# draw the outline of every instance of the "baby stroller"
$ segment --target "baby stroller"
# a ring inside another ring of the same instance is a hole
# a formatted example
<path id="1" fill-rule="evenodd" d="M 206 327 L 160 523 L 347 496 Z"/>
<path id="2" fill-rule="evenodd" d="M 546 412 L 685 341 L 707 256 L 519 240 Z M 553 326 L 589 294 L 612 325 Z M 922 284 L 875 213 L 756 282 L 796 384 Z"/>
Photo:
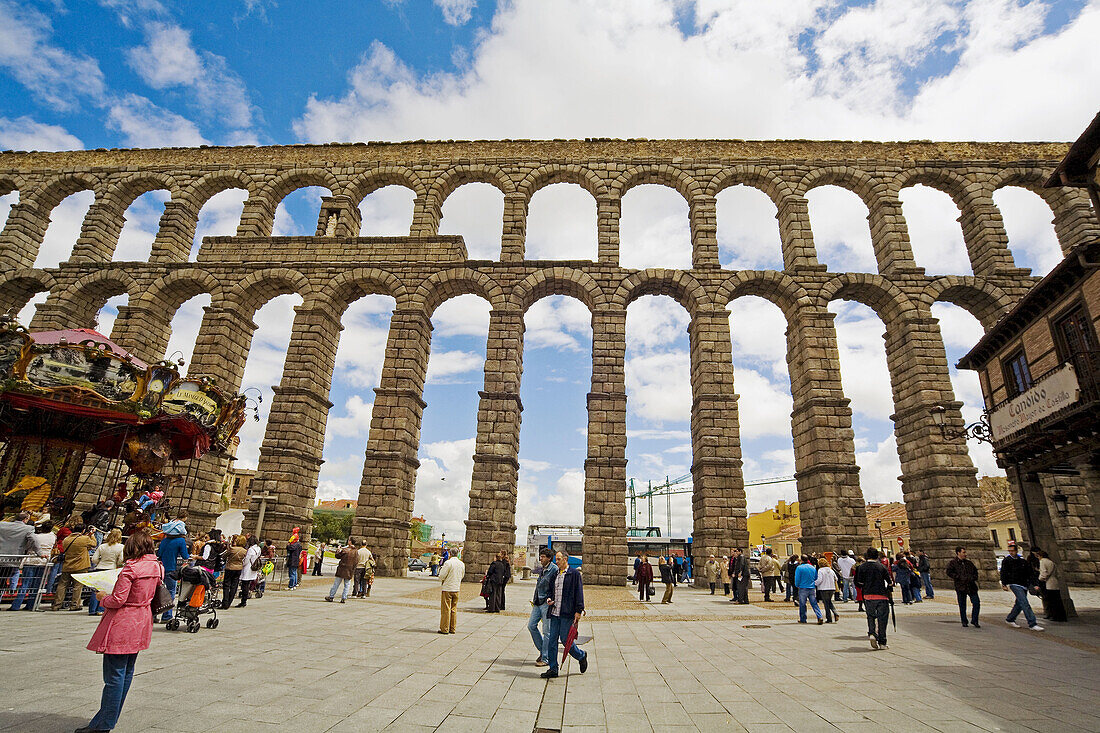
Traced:
<path id="1" fill-rule="evenodd" d="M 166 628 L 171 631 L 177 631 L 183 621 L 186 625 L 186 630 L 190 633 L 197 633 L 200 627 L 199 616 L 206 614 L 213 616 L 205 622 L 208 629 L 218 628 L 217 609 L 220 605 L 219 587 L 212 572 L 203 566 L 185 566 L 176 572 L 179 587 L 174 618 L 167 621 Z"/>

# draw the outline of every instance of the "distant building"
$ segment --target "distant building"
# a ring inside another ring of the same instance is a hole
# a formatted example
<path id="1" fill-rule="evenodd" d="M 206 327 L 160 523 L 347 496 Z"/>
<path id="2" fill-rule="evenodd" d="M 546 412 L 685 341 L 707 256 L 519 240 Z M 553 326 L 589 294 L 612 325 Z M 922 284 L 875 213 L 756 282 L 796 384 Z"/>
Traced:
<path id="1" fill-rule="evenodd" d="M 251 485 L 256 475 L 256 470 L 242 469 L 230 467 L 227 471 L 226 476 L 230 509 L 248 509 L 250 505 Z"/>
<path id="2" fill-rule="evenodd" d="M 357 501 L 350 499 L 335 499 L 331 500 L 326 500 L 318 501 L 314 510 L 329 511 L 339 511 L 354 510 L 357 506 Z"/>
<path id="3" fill-rule="evenodd" d="M 762 536 L 767 537 L 779 532 L 782 528 L 792 524 L 798 525 L 800 520 L 799 515 L 799 505 L 797 501 L 789 504 L 785 501 L 779 500 L 774 508 L 769 509 L 759 512 L 749 514 L 747 521 L 749 541 L 752 545 L 758 544 Z"/>

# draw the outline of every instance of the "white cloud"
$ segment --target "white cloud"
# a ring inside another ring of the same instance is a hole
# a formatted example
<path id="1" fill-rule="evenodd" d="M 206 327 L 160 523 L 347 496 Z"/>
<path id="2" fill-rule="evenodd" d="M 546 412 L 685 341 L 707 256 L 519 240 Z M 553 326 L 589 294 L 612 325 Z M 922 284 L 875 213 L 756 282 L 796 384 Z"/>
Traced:
<path id="1" fill-rule="evenodd" d="M 334 381 L 359 388 L 373 389 L 379 384 L 389 330 L 389 323 L 394 301 L 386 296 L 372 295 L 355 302 L 342 317 L 343 328 L 337 353 Z"/>
<path id="2" fill-rule="evenodd" d="M 96 322 L 93 329 L 111 338 L 114 325 L 118 315 L 118 308 L 128 304 L 128 294 L 123 294 L 111 298 L 107 300 L 95 317 Z"/>
<path id="3" fill-rule="evenodd" d="M 827 265 L 832 272 L 856 271 L 863 272 L 879 272 L 867 220 L 868 211 L 861 199 L 854 193 L 836 186 L 822 186 L 807 192 L 808 214 L 819 262 Z"/>
<path id="4" fill-rule="evenodd" d="M 717 217 L 717 235 L 720 259 L 724 267 L 732 269 L 783 269 L 782 250 L 775 205 L 765 193 L 749 186 L 739 185 L 724 189 L 717 197 L 716 209 Z"/>
<path id="5" fill-rule="evenodd" d="M 745 296 L 732 301 L 729 306 L 731 340 L 734 364 L 740 369 L 743 365 L 766 366 L 776 375 L 787 375 L 786 356 L 787 351 L 786 338 L 787 321 L 782 311 L 768 300 L 754 296 Z M 742 389 L 739 383 L 736 388 Z"/>
<path id="6" fill-rule="evenodd" d="M 0 116 L 0 149 L 52 151 L 67 150 L 78 150 L 83 148 L 83 143 L 60 126 L 37 122 L 28 116 L 23 116 L 13 119 Z"/>
<path id="7" fill-rule="evenodd" d="M 539 491 L 538 487 L 528 482 L 526 476 L 521 472 L 516 515 L 517 537 L 526 537 L 528 526 L 535 524 L 574 525 L 584 525 L 584 473 L 578 470 L 568 470 L 562 472 L 557 479 L 552 491 Z"/>
<path id="8" fill-rule="evenodd" d="M 467 294 L 448 299 L 438 307 L 432 317 L 433 329 L 433 339 L 455 336 L 469 336 L 485 338 L 487 334 L 490 315 L 490 304 L 485 300 L 475 295 Z"/>
<path id="9" fill-rule="evenodd" d="M 433 526 L 433 534 L 438 535 L 443 532 L 456 539 L 465 536 L 465 519 L 469 512 L 469 495 L 473 463 L 473 456 L 476 440 L 472 437 L 462 439 L 421 444 L 420 455 L 421 465 L 417 474 L 414 513 L 425 516 L 427 522 Z"/>
<path id="10" fill-rule="evenodd" d="M 595 199 L 581 186 L 574 184 L 555 184 L 539 190 L 530 201 L 527 220 L 526 259 L 596 260 L 598 251 L 597 212 Z"/>
<path id="11" fill-rule="evenodd" d="M 648 422 L 657 425 L 669 422 L 689 420 L 692 397 L 690 382 L 690 361 L 687 351 L 673 351 L 627 358 L 625 369 L 625 376 L 629 411 Z"/>
<path id="12" fill-rule="evenodd" d="M 124 222 L 112 260 L 117 262 L 148 261 L 164 210 L 164 204 L 169 198 L 168 191 L 158 190 L 146 193 L 136 198 L 124 214 Z"/>
<path id="13" fill-rule="evenodd" d="M 624 267 L 641 269 L 655 267 L 689 269 L 692 265 L 690 226 L 688 216 L 688 204 L 678 192 L 665 186 L 650 184 L 634 187 L 622 198 L 620 229 L 620 263 Z"/>
<path id="14" fill-rule="evenodd" d="M 893 412 L 893 401 L 890 377 L 885 356 L 885 345 L 882 335 L 886 329 L 871 309 L 858 303 L 843 301 L 833 301 L 829 307 L 831 311 L 838 314 L 835 324 L 839 349 L 842 384 L 845 394 L 851 401 L 851 407 L 854 413 L 876 420 L 886 420 Z"/>
<path id="15" fill-rule="evenodd" d="M 185 365 L 179 369 L 181 374 L 185 374 L 191 363 L 198 334 L 206 307 L 211 303 L 211 296 L 207 294 L 200 294 L 186 301 L 178 308 L 171 321 L 171 334 L 164 355 L 168 356 L 173 354 L 177 351 L 181 352 Z"/>
<path id="16" fill-rule="evenodd" d="M 578 300 L 565 296 L 551 296 L 537 301 L 525 313 L 525 348 L 538 348 L 549 347 L 581 352 L 590 352 L 591 344 L 591 314 L 587 307 Z"/>
<path id="17" fill-rule="evenodd" d="M 365 437 L 369 432 L 373 403 L 366 402 L 358 395 L 351 395 L 346 401 L 344 407 L 344 414 L 339 416 L 330 413 L 327 423 L 326 436 L 326 443 L 335 437 Z"/>
<path id="18" fill-rule="evenodd" d="M 686 310 L 670 298 L 647 296 L 638 299 L 629 306 L 627 313 L 627 350 L 664 351 L 677 339 L 685 340 L 690 317 Z"/>
<path id="19" fill-rule="evenodd" d="M 61 262 L 68 259 L 79 235 L 85 217 L 95 197 L 93 191 L 81 191 L 66 198 L 50 212 L 50 222 L 34 263 L 34 267 L 42 268 L 55 267 Z"/>
<path id="20" fill-rule="evenodd" d="M 757 370 L 741 368 L 736 375 L 736 386 L 739 396 L 738 411 L 742 437 L 758 437 L 770 435 L 787 436 L 791 431 L 791 414 L 792 400 L 788 383 L 774 383 Z"/>
<path id="21" fill-rule="evenodd" d="M 248 195 L 247 191 L 240 189 L 228 189 L 213 196 L 206 201 L 199 213 L 195 236 L 189 256 L 189 261 L 196 261 L 204 236 L 235 236 L 240 220 L 244 203 Z"/>
<path id="22" fill-rule="evenodd" d="M 856 456 L 857 464 L 860 468 L 859 480 L 864 499 L 868 502 L 881 502 L 902 501 L 901 484 L 897 478 L 902 474 L 894 436 L 890 434 L 884 439 L 874 445 L 872 450 L 857 451 Z"/>
<path id="23" fill-rule="evenodd" d="M 1006 187 L 994 192 L 994 201 L 1001 213 L 1016 266 L 1031 268 L 1034 275 L 1045 275 L 1064 257 L 1056 237 L 1052 223 L 1053 215 L 1048 205 L 1036 193 L 1017 187 Z"/>
<path id="24" fill-rule="evenodd" d="M 462 374 L 479 371 L 484 367 L 484 355 L 465 351 L 457 351 L 433 350 L 429 360 L 426 381 L 430 383 L 448 382 L 447 378 Z"/>
<path id="25" fill-rule="evenodd" d="M 133 94 L 127 94 L 108 104 L 107 127 L 121 133 L 126 145 L 134 147 L 158 148 L 165 147 L 192 147 L 208 143 L 194 123 L 175 113 L 158 106 L 146 98 Z"/>
<path id="26" fill-rule="evenodd" d="M 402 186 L 390 185 L 377 190 L 365 197 L 360 204 L 359 209 L 361 216 L 361 229 L 360 236 L 408 236 L 410 232 L 415 198 L 415 192 Z"/>
<path id="27" fill-rule="evenodd" d="M 900 196 L 915 262 L 929 274 L 952 274 L 969 275 L 973 273 L 959 222 L 960 212 L 948 194 L 923 185 L 902 189 Z"/>
<path id="28" fill-rule="evenodd" d="M 450 25 L 455 26 L 459 26 L 464 24 L 470 20 L 473 10 L 477 5 L 476 0 L 433 0 L 433 3 L 441 10 L 445 22 Z"/>
<path id="29" fill-rule="evenodd" d="M 488 183 L 470 183 L 460 187 L 450 194 L 442 206 L 442 217 L 439 228 L 439 234 L 463 235 L 469 259 L 499 260 L 502 240 L 504 199 L 501 191 Z"/>
<path id="30" fill-rule="evenodd" d="M 243 80 L 229 69 L 225 58 L 212 53 L 196 51 L 192 44 L 190 32 L 176 25 L 159 22 L 152 22 L 145 25 L 146 44 L 132 48 L 126 53 L 130 65 L 149 86 L 158 90 L 184 88 L 191 91 L 193 103 L 207 115 L 223 120 L 226 125 L 235 128 L 246 128 L 252 124 L 252 110 Z"/>
<path id="31" fill-rule="evenodd" d="M 73 54 L 51 43 L 53 31 L 49 17 L 26 5 L 0 1 L 0 66 L 6 68 L 13 78 L 34 94 L 44 103 L 59 110 L 71 110 L 76 108 L 80 99 L 94 99 L 103 94 L 105 88 L 103 75 L 96 61 L 88 56 Z"/>

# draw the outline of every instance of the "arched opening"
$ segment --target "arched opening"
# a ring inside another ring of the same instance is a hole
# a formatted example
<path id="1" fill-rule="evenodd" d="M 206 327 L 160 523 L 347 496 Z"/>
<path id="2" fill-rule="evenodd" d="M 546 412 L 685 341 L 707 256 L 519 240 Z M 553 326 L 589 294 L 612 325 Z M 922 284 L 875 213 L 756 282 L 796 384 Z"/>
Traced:
<path id="1" fill-rule="evenodd" d="M 679 192 L 668 186 L 657 184 L 643 184 L 632 188 L 622 197 L 620 219 L 620 262 L 623 267 L 640 269 L 651 268 L 691 269 L 693 260 L 688 203 Z"/>
<path id="2" fill-rule="evenodd" d="M 720 264 L 723 268 L 735 270 L 783 270 L 782 244 L 778 224 L 776 207 L 768 195 L 758 189 L 745 185 L 735 185 L 721 191 L 716 198 L 717 234 Z"/>
<path id="3" fill-rule="evenodd" d="M 465 535 L 464 519 L 469 515 L 469 500 L 478 424 L 479 392 L 483 387 L 490 305 L 484 298 L 467 294 L 450 299 L 440 305 L 432 316 L 433 331 L 423 399 L 427 405 L 423 413 L 414 512 L 432 526 L 434 535 L 446 534 L 457 539 Z"/>
<path id="4" fill-rule="evenodd" d="M 12 207 L 18 203 L 19 199 L 19 191 L 12 191 L 0 196 L 0 232 L 5 227 Z"/>
<path id="5" fill-rule="evenodd" d="M 139 262 L 148 260 L 159 228 L 159 223 L 170 195 L 167 190 L 153 190 L 136 197 L 124 213 L 124 222 L 112 258 L 116 262 Z"/>
<path id="6" fill-rule="evenodd" d="M 783 312 L 768 300 L 754 296 L 738 297 L 730 303 L 730 326 L 736 391 L 739 396 L 738 417 L 745 480 L 792 475 L 795 469 L 791 419 L 792 397 L 786 358 L 787 348 L 785 334 L 787 323 Z M 790 503 L 798 500 L 795 483 L 764 484 L 746 489 L 747 508 L 750 513 L 774 507 L 779 499 Z M 749 541 L 756 543 L 759 537 L 752 537 Z"/>
<path id="7" fill-rule="evenodd" d="M 273 297 L 254 314 L 253 322 L 258 326 L 253 335 L 241 383 L 241 389 L 256 387 L 262 396 L 262 405 L 271 406 L 274 397 L 273 386 L 280 384 L 286 354 L 290 339 L 295 307 L 301 304 L 303 298 L 295 293 Z M 240 441 L 236 454 L 235 468 L 256 469 L 261 442 L 266 431 L 269 409 L 260 409 L 260 421 L 247 420 L 238 434 Z"/>
<path id="8" fill-rule="evenodd" d="M 238 188 L 230 188 L 222 191 L 207 199 L 200 210 L 198 215 L 195 234 L 189 254 L 188 262 L 196 262 L 203 238 L 209 236 L 231 236 L 235 235 L 240 222 L 244 204 L 248 197 L 248 191 Z"/>
<path id="9" fill-rule="evenodd" d="M 321 467 L 318 479 L 317 500 L 358 499 L 363 470 L 364 448 L 368 438 L 375 394 L 373 390 L 379 386 L 392 313 L 395 301 L 386 295 L 367 295 L 350 304 L 341 317 L 343 327 L 336 356 L 329 398 L 334 407 L 330 409 L 325 430 L 323 456 L 325 462 Z"/>
<path id="10" fill-rule="evenodd" d="M 969 275 L 973 273 L 959 220 L 960 212 L 949 195 L 932 187 L 918 184 L 901 190 L 899 197 L 901 201 L 915 263 L 931 274 L 948 274 Z"/>
<path id="11" fill-rule="evenodd" d="M 211 297 L 207 292 L 190 298 L 182 304 L 177 309 L 170 323 L 170 334 L 164 357 L 168 358 L 175 356 L 184 360 L 184 366 L 180 368 L 180 373 L 186 375 L 191 363 L 199 331 L 206 307 L 210 305 Z"/>
<path id="12" fill-rule="evenodd" d="M 627 400 L 627 476 L 634 481 L 636 493 L 670 479 L 689 476 L 692 459 L 690 423 L 692 396 L 690 377 L 690 354 L 687 328 L 690 320 L 686 310 L 669 296 L 643 296 L 630 304 L 627 311 L 625 377 Z M 656 496 L 652 500 L 653 514 L 650 522 L 649 501 L 637 502 L 638 517 L 627 517 L 628 526 L 660 526 L 662 533 L 674 537 L 689 537 L 693 529 L 692 482 L 689 477 L 675 488 L 682 493 Z"/>
<path id="13" fill-rule="evenodd" d="M 327 188 L 316 186 L 305 186 L 288 193 L 277 206 L 272 230 L 274 236 L 312 236 L 316 234 L 322 198 L 331 194 Z"/>
<path id="14" fill-rule="evenodd" d="M 590 389 L 592 373 L 591 359 L 592 347 L 591 313 L 583 303 L 565 295 L 552 295 L 536 301 L 526 312 L 521 389 L 521 399 L 524 408 L 520 434 L 518 502 L 516 520 L 518 542 L 525 542 L 528 526 L 534 524 L 584 525 L 584 462 L 587 456 L 587 395 Z"/>
<path id="15" fill-rule="evenodd" d="M 1043 276 L 1062 260 L 1064 256 L 1056 236 L 1052 221 L 1053 215 L 1049 205 L 1037 194 L 1021 187 L 1007 186 L 994 191 L 993 199 L 1000 212 L 1016 266 L 1032 269 L 1032 275 Z"/>
<path id="16" fill-rule="evenodd" d="M 60 202 L 50 213 L 50 222 L 46 230 L 40 247 L 33 264 L 34 268 L 53 268 L 68 259 L 76 242 L 79 237 L 84 220 L 95 198 L 94 193 L 88 189 L 70 195 Z"/>
<path id="17" fill-rule="evenodd" d="M 578 184 L 560 183 L 544 187 L 534 194 L 529 202 L 526 232 L 526 259 L 598 260 L 598 234 L 596 201 L 589 192 Z"/>
<path id="18" fill-rule="evenodd" d="M 499 260 L 503 230 L 504 194 L 498 189 L 489 183 L 467 183 L 454 190 L 444 202 L 441 208 L 441 218 L 438 234 L 463 235 L 469 260 Z"/>
<path id="19" fill-rule="evenodd" d="M 857 464 L 860 468 L 859 481 L 866 502 L 879 503 L 902 501 L 901 485 L 898 479 L 901 469 L 893 423 L 890 417 L 894 412 L 893 393 L 883 340 L 884 326 L 877 314 L 867 306 L 853 301 L 832 301 L 828 309 L 836 315 L 835 324 L 840 357 L 841 379 L 845 396 L 850 398 Z"/>
<path id="20" fill-rule="evenodd" d="M 100 333 L 110 337 L 119 312 L 119 308 L 128 305 L 128 294 L 121 294 L 109 298 L 99 310 L 96 314 L 92 328 Z"/>
<path id="21" fill-rule="evenodd" d="M 27 328 L 34 316 L 37 306 L 45 302 L 49 295 L 48 291 L 43 290 L 35 294 L 18 313 L 16 317 L 16 321 Z"/>
<path id="22" fill-rule="evenodd" d="M 853 192 L 837 186 L 825 185 L 810 190 L 806 195 L 808 203 L 808 214 L 819 262 L 827 265 L 829 270 L 835 272 L 878 272 L 878 268 L 868 222 L 868 210 L 861 198 Z"/>
<path id="23" fill-rule="evenodd" d="M 962 402 L 962 416 L 967 425 L 980 421 L 984 407 L 984 399 L 977 372 L 957 369 L 955 365 L 984 335 L 984 330 L 978 320 L 967 310 L 951 303 L 937 302 L 931 306 L 932 315 L 938 320 L 946 353 L 952 387 L 956 399 Z M 966 444 L 972 461 L 979 471 L 979 475 L 1004 476 L 1004 471 L 996 465 L 996 461 L 991 445 L 970 439 Z"/>
<path id="24" fill-rule="evenodd" d="M 363 198 L 358 207 L 361 219 L 360 236 L 409 236 L 412 222 L 415 198 L 415 192 L 407 187 L 398 185 L 389 185 L 374 191 Z"/>

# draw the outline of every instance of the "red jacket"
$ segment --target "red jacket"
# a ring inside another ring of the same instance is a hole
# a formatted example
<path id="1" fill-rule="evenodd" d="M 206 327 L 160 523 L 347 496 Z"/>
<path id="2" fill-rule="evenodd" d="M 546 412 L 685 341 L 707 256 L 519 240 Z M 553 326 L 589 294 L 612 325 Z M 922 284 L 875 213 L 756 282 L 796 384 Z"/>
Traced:
<path id="1" fill-rule="evenodd" d="M 104 597 L 102 604 L 106 611 L 87 646 L 90 651 L 111 654 L 133 654 L 148 648 L 151 641 L 153 619 L 150 605 L 159 583 L 163 576 L 163 569 L 155 555 L 149 554 L 125 563 L 111 594 Z"/>

